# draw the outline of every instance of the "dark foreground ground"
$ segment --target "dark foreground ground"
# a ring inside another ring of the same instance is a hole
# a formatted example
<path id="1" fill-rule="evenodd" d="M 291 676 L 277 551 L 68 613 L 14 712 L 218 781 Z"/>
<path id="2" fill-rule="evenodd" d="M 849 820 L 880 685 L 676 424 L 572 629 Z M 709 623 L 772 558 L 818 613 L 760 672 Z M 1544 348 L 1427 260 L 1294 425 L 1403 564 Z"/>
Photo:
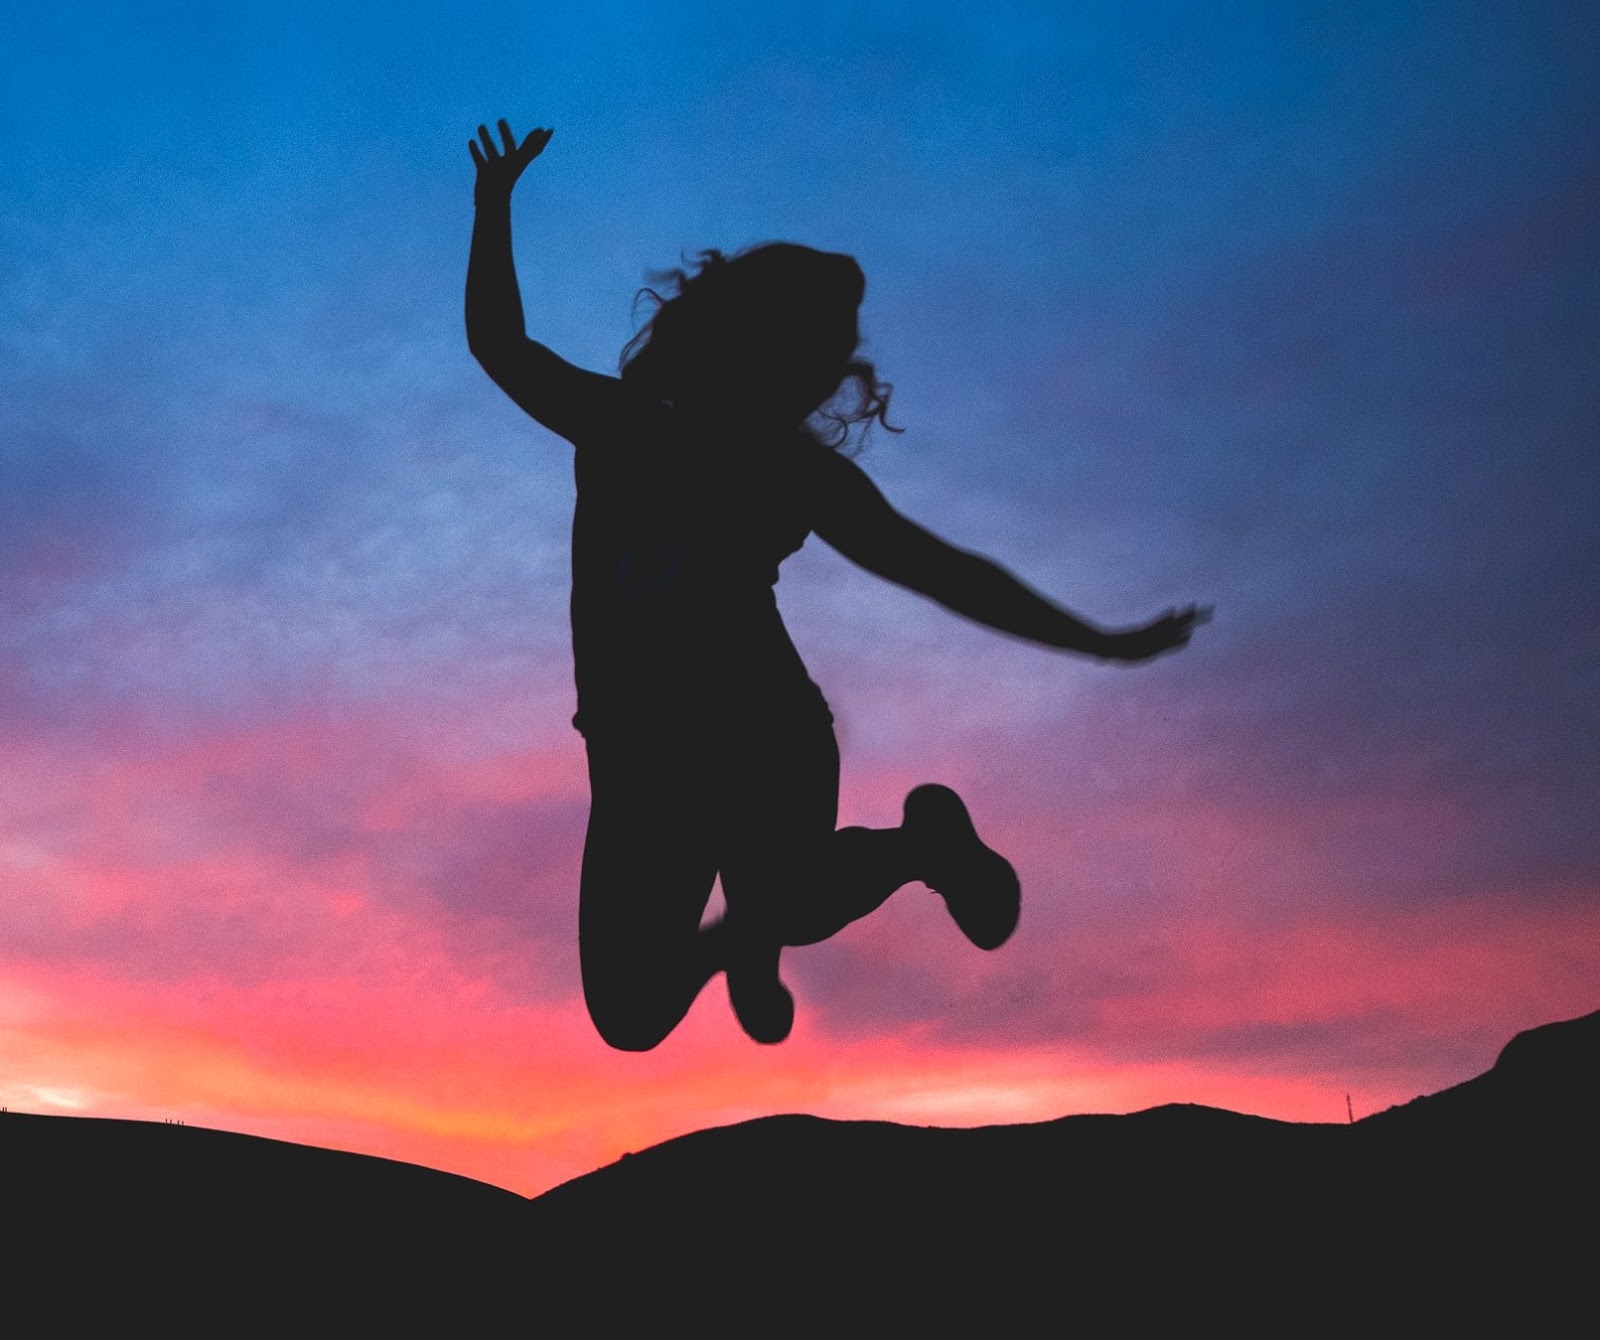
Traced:
<path id="1" fill-rule="evenodd" d="M 963 1131 L 778 1116 L 669 1141 L 533 1199 L 412 1165 L 183 1126 L 11 1114 L 0 1116 L 0 1313 L 49 1320 L 20 1334 L 101 1334 L 139 1320 L 171 1334 L 479 1334 L 602 1335 L 702 1330 L 717 1334 L 932 1334 L 1140 1333 L 1179 1325 L 1308 1335 L 1330 1330 L 1592 1335 L 1600 1276 L 1600 1013 L 1519 1034 L 1484 1076 L 1350 1125 L 1295 1125 L 1189 1105 Z"/>

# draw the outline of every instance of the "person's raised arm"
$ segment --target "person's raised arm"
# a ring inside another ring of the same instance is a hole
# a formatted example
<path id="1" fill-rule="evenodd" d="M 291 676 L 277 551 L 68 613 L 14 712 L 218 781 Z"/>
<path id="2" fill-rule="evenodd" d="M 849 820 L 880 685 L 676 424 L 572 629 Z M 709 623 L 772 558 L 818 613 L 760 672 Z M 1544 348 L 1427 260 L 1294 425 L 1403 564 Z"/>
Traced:
<path id="1" fill-rule="evenodd" d="M 1169 611 L 1147 624 L 1124 630 L 1103 630 L 1038 594 L 991 560 L 954 547 L 897 512 L 866 475 L 849 461 L 838 457 L 830 474 L 832 485 L 824 491 L 816 533 L 839 552 L 868 571 L 927 596 L 959 614 L 997 630 L 1053 648 L 1121 662 L 1137 662 L 1186 646 L 1196 626 L 1209 620 L 1211 609 L 1192 606 Z"/>
<path id="2" fill-rule="evenodd" d="M 498 146 L 484 125 L 468 146 L 476 166 L 475 217 L 467 274 L 465 312 L 468 347 L 485 371 L 524 411 L 551 430 L 572 440 L 601 426 L 596 422 L 616 401 L 617 381 L 576 367 L 527 337 L 512 250 L 511 195 L 521 172 L 546 148 L 553 131 L 534 128 L 519 145 L 505 119 L 497 122 L 502 144 Z"/>

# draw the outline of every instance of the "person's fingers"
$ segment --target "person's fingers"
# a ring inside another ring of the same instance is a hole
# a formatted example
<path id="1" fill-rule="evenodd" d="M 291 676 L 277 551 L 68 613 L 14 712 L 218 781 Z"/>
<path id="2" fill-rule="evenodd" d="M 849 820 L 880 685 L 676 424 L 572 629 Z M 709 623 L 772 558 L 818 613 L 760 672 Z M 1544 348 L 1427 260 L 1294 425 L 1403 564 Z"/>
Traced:
<path id="1" fill-rule="evenodd" d="M 496 124 L 502 139 L 504 153 L 508 156 L 514 156 L 518 151 L 518 143 L 506 119 L 499 119 Z"/>
<path id="2" fill-rule="evenodd" d="M 478 135 L 483 147 L 486 160 L 497 160 L 500 155 L 486 126 L 480 125 L 478 129 Z"/>
<path id="3" fill-rule="evenodd" d="M 468 142 L 470 153 L 476 166 L 481 170 L 485 165 L 485 160 L 476 140 L 477 139 L 473 139 Z"/>

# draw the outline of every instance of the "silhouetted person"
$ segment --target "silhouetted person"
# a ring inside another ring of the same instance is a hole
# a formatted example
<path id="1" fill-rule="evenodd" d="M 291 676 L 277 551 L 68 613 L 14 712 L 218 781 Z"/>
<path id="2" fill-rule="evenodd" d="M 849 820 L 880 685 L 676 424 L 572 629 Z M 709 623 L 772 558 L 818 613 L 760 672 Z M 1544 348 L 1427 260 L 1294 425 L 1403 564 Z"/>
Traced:
<path id="1" fill-rule="evenodd" d="M 853 258 L 778 242 L 727 257 L 709 250 L 692 273 L 672 272 L 672 290 L 626 350 L 618 378 L 578 369 L 527 337 L 512 255 L 510 197 L 520 173 L 546 146 L 552 132 L 536 128 L 519 144 L 503 120 L 498 145 L 484 126 L 469 147 L 477 167 L 476 212 L 465 298 L 468 345 L 487 373 L 523 410 L 576 447 L 571 610 L 578 716 L 589 759 L 591 802 L 580 893 L 581 964 L 588 1010 L 605 1041 L 620 1049 L 649 1050 L 670 1034 L 711 976 L 725 971 L 731 1003 L 743 1029 L 758 1042 L 780 1042 L 792 1028 L 793 1000 L 777 974 L 782 946 L 817 943 L 880 906 L 901 885 L 920 880 L 939 892 L 962 933 L 983 950 L 1001 945 L 1017 923 L 1020 890 L 1011 864 L 981 843 L 961 799 L 946 786 L 921 785 L 907 796 L 900 828 L 835 830 L 839 764 L 830 711 L 786 633 L 773 594 L 779 566 L 813 531 L 854 563 L 995 629 L 1045 645 L 1110 660 L 1139 661 L 1185 645 L 1207 612 L 1188 606 L 1131 631 L 1105 632 L 1045 600 L 990 561 L 955 548 L 896 512 L 862 471 L 838 451 L 851 424 L 884 419 L 889 389 L 856 353 L 864 278 Z M 716 925 L 699 925 L 719 872 L 728 911 Z"/>

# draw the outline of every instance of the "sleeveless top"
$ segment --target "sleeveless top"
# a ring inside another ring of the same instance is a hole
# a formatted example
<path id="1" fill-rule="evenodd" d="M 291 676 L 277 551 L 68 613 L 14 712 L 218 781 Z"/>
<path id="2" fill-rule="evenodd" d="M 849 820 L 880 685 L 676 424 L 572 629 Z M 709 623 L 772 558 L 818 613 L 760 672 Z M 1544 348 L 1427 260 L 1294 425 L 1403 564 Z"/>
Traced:
<path id="1" fill-rule="evenodd" d="M 735 729 L 763 724 L 775 714 L 827 710 L 780 618 L 773 589 L 782 560 L 800 548 L 812 528 L 815 501 L 834 453 L 799 431 L 759 443 L 696 427 L 668 405 L 636 410 L 606 441 L 581 442 L 575 456 L 577 499 L 573 525 L 571 621 L 579 713 L 574 722 L 582 732 Z"/>

